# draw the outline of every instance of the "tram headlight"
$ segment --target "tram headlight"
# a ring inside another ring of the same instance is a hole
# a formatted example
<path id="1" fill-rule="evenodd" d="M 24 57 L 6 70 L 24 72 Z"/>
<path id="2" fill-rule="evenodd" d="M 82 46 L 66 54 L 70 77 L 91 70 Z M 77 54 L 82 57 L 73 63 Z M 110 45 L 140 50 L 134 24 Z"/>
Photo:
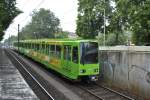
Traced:
<path id="1" fill-rule="evenodd" d="M 93 70 L 95 71 L 93 72 L 98 72 L 98 68 L 97 68 Z"/>
<path id="2" fill-rule="evenodd" d="M 85 73 L 87 71 L 83 69 L 79 71 L 81 72 L 79 73 Z"/>

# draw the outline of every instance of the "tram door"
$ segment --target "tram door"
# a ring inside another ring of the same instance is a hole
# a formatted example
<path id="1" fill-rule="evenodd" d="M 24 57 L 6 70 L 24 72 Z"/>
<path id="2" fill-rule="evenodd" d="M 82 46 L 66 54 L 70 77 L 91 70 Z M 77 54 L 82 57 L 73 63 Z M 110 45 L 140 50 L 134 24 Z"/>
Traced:
<path id="1" fill-rule="evenodd" d="M 65 45 L 64 48 L 64 55 L 63 68 L 64 69 L 66 73 L 71 73 L 71 46 L 67 45 Z"/>

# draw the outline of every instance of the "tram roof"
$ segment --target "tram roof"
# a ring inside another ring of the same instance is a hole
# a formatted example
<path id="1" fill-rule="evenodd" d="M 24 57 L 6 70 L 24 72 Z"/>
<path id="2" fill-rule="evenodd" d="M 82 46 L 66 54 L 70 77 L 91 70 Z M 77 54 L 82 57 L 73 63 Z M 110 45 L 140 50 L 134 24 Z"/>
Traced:
<path id="1" fill-rule="evenodd" d="M 33 39 L 29 40 L 22 40 L 19 42 L 28 42 L 35 43 L 39 43 L 44 42 L 42 43 L 56 42 L 97 42 L 97 40 L 95 39 Z"/>

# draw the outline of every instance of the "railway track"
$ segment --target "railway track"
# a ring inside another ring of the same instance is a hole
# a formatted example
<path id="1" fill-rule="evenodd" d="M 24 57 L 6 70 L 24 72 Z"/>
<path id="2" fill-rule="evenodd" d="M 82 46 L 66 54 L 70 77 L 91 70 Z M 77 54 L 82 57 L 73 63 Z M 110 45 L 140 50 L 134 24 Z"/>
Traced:
<path id="1" fill-rule="evenodd" d="M 17 54 L 12 51 L 8 50 L 6 50 L 7 54 L 11 58 L 12 62 L 17 63 L 14 65 L 17 65 L 18 69 L 21 69 L 20 73 L 21 72 L 26 74 L 25 80 L 26 79 L 27 79 L 31 82 L 33 83 L 28 83 L 32 85 L 30 86 L 34 88 L 33 89 L 37 95 L 41 100 L 54 100 L 54 99 L 46 89 L 48 89 L 42 86 L 44 85 L 40 84 L 42 82 L 38 82 L 38 80 L 34 77 L 35 76 L 31 74 L 33 73 L 29 71 L 27 73 L 26 71 L 29 65 L 25 64 L 17 55 Z M 98 98 L 95 100 L 134 100 L 134 99 L 125 95 L 110 89 L 103 86 L 99 85 L 95 83 L 90 85 L 89 84 L 85 85 L 86 84 L 81 84 L 77 85 L 78 87 L 84 91 L 85 91 L 89 94 L 94 96 L 92 97 Z M 30 79 L 27 77 L 31 77 Z M 90 100 L 90 99 L 91 98 L 87 99 Z M 30 76 L 32 75 L 32 77 Z"/>
<path id="2" fill-rule="evenodd" d="M 47 91 L 46 87 L 43 86 L 39 80 L 26 68 L 30 65 L 25 64 L 15 53 L 10 50 L 5 50 L 5 51 L 7 55 L 13 63 L 21 73 L 22 75 L 33 90 L 37 96 L 40 100 L 54 100 L 54 99 L 49 92 L 50 91 Z"/>
<path id="3" fill-rule="evenodd" d="M 120 93 L 111 89 L 100 85 L 95 83 L 92 84 L 88 85 L 83 84 L 85 85 L 79 85 L 79 87 L 86 91 L 97 98 L 97 99 L 102 100 L 136 100 L 130 97 Z"/>

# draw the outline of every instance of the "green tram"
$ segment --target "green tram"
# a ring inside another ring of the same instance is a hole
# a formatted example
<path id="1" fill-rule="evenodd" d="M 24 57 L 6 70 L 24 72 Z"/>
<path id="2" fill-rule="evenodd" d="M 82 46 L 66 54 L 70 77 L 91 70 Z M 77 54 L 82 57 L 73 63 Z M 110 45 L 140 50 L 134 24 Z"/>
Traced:
<path id="1" fill-rule="evenodd" d="M 23 53 L 24 54 L 38 62 L 42 63 L 43 64 L 47 67 L 56 71 L 66 77 L 72 80 L 77 80 L 86 79 L 91 81 L 95 81 L 98 80 L 99 69 L 98 56 L 98 45 L 97 41 L 93 40 L 89 40 L 65 39 L 40 39 L 36 40 L 24 40 L 19 42 L 19 44 L 18 46 L 18 42 L 14 42 L 14 46 L 17 51 L 19 46 L 19 52 Z"/>

